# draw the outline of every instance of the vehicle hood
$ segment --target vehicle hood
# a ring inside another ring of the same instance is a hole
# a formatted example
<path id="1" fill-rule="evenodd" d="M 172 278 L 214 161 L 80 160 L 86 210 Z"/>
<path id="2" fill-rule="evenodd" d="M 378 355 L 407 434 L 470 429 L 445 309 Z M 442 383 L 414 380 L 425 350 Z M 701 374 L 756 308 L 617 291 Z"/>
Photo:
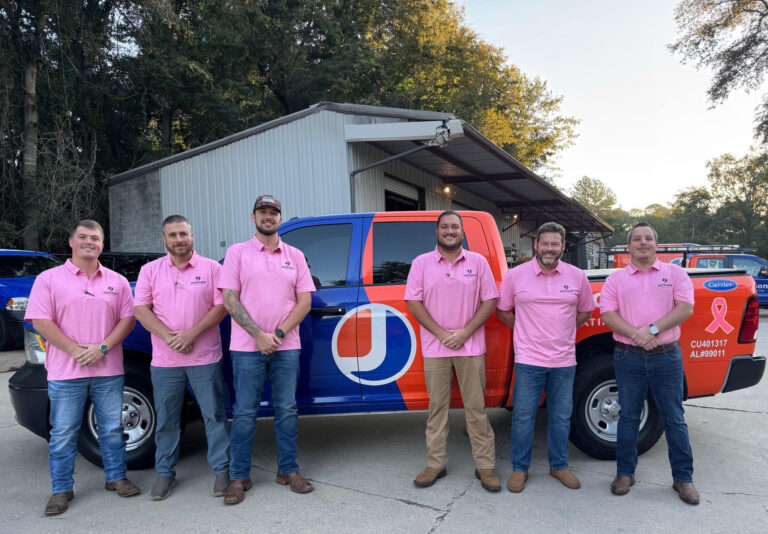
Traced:
<path id="1" fill-rule="evenodd" d="M 27 277 L 9 278 L 0 278 L 0 294 L 10 297 L 28 297 L 36 277 L 34 276 L 25 276 Z"/>

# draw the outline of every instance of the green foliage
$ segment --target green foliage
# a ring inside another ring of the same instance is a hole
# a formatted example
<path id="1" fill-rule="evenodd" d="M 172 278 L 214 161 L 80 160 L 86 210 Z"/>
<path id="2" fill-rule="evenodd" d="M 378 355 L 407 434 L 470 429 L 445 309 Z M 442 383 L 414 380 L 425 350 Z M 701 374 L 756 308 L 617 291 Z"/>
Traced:
<path id="1" fill-rule="evenodd" d="M 697 68 L 704 68 L 713 70 L 712 81 L 707 92 L 711 103 L 718 104 L 725 100 L 732 91 L 743 88 L 749 91 L 760 89 L 768 66 L 768 4 L 763 0 L 682 0 L 676 8 L 675 17 L 680 34 L 679 39 L 669 47 L 672 51 L 681 55 L 684 62 L 692 61 Z M 764 143 L 768 143 L 768 98 L 757 111 L 755 122 L 755 135 Z"/>
<path id="2" fill-rule="evenodd" d="M 572 197 L 583 205 L 590 209 L 594 213 L 601 217 L 608 216 L 613 210 L 616 204 L 616 196 L 612 189 L 599 179 L 584 176 L 576 182 L 569 192 Z"/>

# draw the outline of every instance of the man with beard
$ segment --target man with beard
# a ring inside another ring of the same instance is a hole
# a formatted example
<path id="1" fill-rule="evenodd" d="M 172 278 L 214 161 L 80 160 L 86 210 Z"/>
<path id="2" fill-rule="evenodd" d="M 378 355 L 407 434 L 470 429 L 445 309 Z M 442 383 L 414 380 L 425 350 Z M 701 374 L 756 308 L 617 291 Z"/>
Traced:
<path id="1" fill-rule="evenodd" d="M 125 443 L 123 438 L 122 415 L 124 376 L 122 342 L 135 325 L 131 288 L 125 277 L 101 265 L 98 260 L 103 248 L 104 233 L 100 224 L 92 220 L 81 220 L 68 238 L 73 255 L 65 264 L 45 271 L 37 277 L 32 288 L 25 317 L 47 341 L 46 364 L 51 426 L 48 458 L 52 484 L 52 495 L 45 507 L 45 516 L 57 515 L 65 512 L 74 496 L 73 490 L 77 440 L 86 400 L 90 399 L 95 411 L 105 476 L 105 489 L 124 497 L 138 495 L 141 490 L 126 478 Z"/>
<path id="2" fill-rule="evenodd" d="M 679 342 L 681 332 L 680 325 L 693 313 L 694 297 L 693 285 L 687 273 L 679 266 L 660 262 L 656 257 L 658 238 L 655 230 L 645 222 L 639 222 L 629 231 L 627 247 L 632 260 L 626 267 L 611 274 L 606 281 L 601 292 L 601 318 L 612 331 L 615 342 L 614 359 L 615 374 L 621 408 L 617 431 L 617 475 L 611 485 L 613 495 L 626 495 L 634 483 L 634 474 L 638 462 L 637 442 L 643 408 L 649 389 L 663 418 L 673 481 L 673 488 L 684 502 L 693 505 L 699 504 L 700 496 L 692 481 L 693 469 L 693 457 L 682 405 L 685 379 Z"/>
<path id="3" fill-rule="evenodd" d="M 297 460 L 297 409 L 295 395 L 299 373 L 300 340 L 298 326 L 310 309 L 311 294 L 315 289 L 305 258 L 301 251 L 283 242 L 277 233 L 281 220 L 281 202 L 273 196 L 264 195 L 257 197 L 251 216 L 256 228 L 255 236 L 249 241 L 233 245 L 228 249 L 219 286 L 223 291 L 225 305 L 232 318 L 231 351 L 236 399 L 230 438 L 231 444 L 230 482 L 223 501 L 227 504 L 238 504 L 244 499 L 244 492 L 252 487 L 250 476 L 252 443 L 256 428 L 256 421 L 265 381 L 269 377 L 275 414 L 274 427 L 277 444 L 277 473 L 275 481 L 297 493 L 306 493 L 313 490 L 312 484 L 300 475 Z"/>
<path id="4" fill-rule="evenodd" d="M 549 222 L 539 227 L 534 245 L 536 255 L 535 259 L 509 270 L 502 281 L 497 315 L 513 332 L 515 359 L 510 453 L 513 465 L 513 472 L 507 481 L 507 490 L 518 493 L 523 491 L 530 467 L 535 419 L 542 393 L 546 392 L 548 422 L 547 437 L 550 474 L 569 489 L 579 489 L 580 482 L 568 467 L 568 440 L 572 407 L 572 392 L 576 366 L 575 347 L 576 329 L 587 321 L 594 308 L 593 296 L 586 274 L 576 267 L 560 261 L 564 250 L 566 230 L 560 224 Z"/>
<path id="5" fill-rule="evenodd" d="M 455 371 L 464 407 L 467 431 L 470 439 L 475 466 L 475 474 L 484 489 L 495 492 L 500 490 L 500 483 L 495 471 L 495 449 L 494 434 L 486 414 L 484 401 L 485 379 L 485 343 L 484 324 L 493 312 L 498 293 L 489 265 L 483 256 L 462 248 L 463 224 L 461 216 L 453 211 L 445 211 L 437 218 L 437 245 L 435 249 L 414 259 L 408 276 L 405 297 L 410 312 L 419 323 L 426 385 L 429 398 L 429 412 L 426 429 L 427 455 L 427 467 L 413 480 L 416 487 L 428 487 L 446 475 L 448 422 L 451 393 L 452 371 Z"/>
<path id="6" fill-rule="evenodd" d="M 175 465 L 179 455 L 180 427 L 187 380 L 192 387 L 204 421 L 208 446 L 208 461 L 215 474 L 213 496 L 223 496 L 229 481 L 228 432 L 224 401 L 226 393 L 221 370 L 222 351 L 219 324 L 226 314 L 221 293 L 217 286 L 222 268 L 216 261 L 200 256 L 194 250 L 192 229 L 186 218 L 180 215 L 172 215 L 163 220 L 162 235 L 168 255 L 145 264 L 141 269 L 135 289 L 135 316 L 151 334 L 152 350 L 151 374 L 157 419 L 155 437 L 157 478 L 150 496 L 152 500 L 162 500 L 168 497 L 176 483 Z"/>

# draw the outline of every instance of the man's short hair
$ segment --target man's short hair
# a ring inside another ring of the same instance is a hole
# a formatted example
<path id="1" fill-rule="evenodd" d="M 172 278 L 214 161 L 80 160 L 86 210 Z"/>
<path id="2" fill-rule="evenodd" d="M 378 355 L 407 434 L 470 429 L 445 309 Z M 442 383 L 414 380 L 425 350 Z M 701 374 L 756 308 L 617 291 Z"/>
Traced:
<path id="1" fill-rule="evenodd" d="M 558 223 L 554 222 L 546 222 L 539 227 L 537 231 L 536 240 L 538 241 L 542 233 L 558 233 L 561 237 L 561 241 L 565 242 L 566 231 L 564 227 Z"/>
<path id="2" fill-rule="evenodd" d="M 164 233 L 165 228 L 168 224 L 181 223 L 187 223 L 191 229 L 191 225 L 187 219 L 183 216 L 178 214 L 174 214 L 169 216 L 165 218 L 162 224 L 162 232 Z"/>
<path id="3" fill-rule="evenodd" d="M 97 221 L 88 219 L 84 219 L 79 221 L 73 228 L 70 234 L 70 238 L 74 237 L 76 233 L 77 227 L 83 227 L 92 230 L 99 230 L 103 242 L 105 238 L 105 234 L 103 228 Z"/>
<path id="4" fill-rule="evenodd" d="M 457 212 L 452 210 L 446 210 L 441 213 L 438 217 L 437 222 L 437 227 L 439 228 L 441 220 L 443 217 L 452 215 L 456 216 L 460 220 L 460 224 L 463 229 L 463 219 L 461 215 Z"/>
<path id="5" fill-rule="evenodd" d="M 632 226 L 627 235 L 627 245 L 630 242 L 633 231 L 637 228 L 641 227 L 645 227 L 650 228 L 653 234 L 655 242 L 658 244 L 658 236 L 656 230 L 649 224 L 647 222 L 641 221 Z"/>

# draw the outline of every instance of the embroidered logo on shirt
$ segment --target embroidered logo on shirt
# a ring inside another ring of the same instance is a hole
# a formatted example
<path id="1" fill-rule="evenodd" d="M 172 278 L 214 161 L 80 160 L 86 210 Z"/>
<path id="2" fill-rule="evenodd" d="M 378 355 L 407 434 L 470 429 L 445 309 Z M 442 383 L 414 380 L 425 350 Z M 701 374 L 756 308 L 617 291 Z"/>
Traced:
<path id="1" fill-rule="evenodd" d="M 464 275 L 465 278 L 470 278 L 479 276 L 476 274 L 478 273 L 473 273 L 472 269 L 467 269 L 465 274 Z"/>
<path id="2" fill-rule="evenodd" d="M 205 285 L 206 283 L 206 281 L 201 279 L 201 276 L 196 276 L 194 280 L 194 281 L 191 282 L 191 285 Z"/>
<path id="3" fill-rule="evenodd" d="M 116 295 L 117 295 L 117 292 L 114 291 L 114 287 L 112 286 L 108 286 L 107 289 L 107 291 L 104 291 L 103 294 Z"/>
<path id="4" fill-rule="evenodd" d="M 672 284 L 668 282 L 668 280 L 665 276 L 663 279 L 662 277 L 661 283 L 656 286 L 658 287 L 672 287 Z"/>
<path id="5" fill-rule="evenodd" d="M 562 289 L 561 289 L 560 293 L 575 293 L 579 291 L 576 289 L 572 289 L 566 284 L 564 284 Z"/>
<path id="6" fill-rule="evenodd" d="M 281 267 L 284 269 L 288 269 L 292 270 L 296 269 L 292 266 L 290 261 L 285 261 L 283 265 Z"/>

